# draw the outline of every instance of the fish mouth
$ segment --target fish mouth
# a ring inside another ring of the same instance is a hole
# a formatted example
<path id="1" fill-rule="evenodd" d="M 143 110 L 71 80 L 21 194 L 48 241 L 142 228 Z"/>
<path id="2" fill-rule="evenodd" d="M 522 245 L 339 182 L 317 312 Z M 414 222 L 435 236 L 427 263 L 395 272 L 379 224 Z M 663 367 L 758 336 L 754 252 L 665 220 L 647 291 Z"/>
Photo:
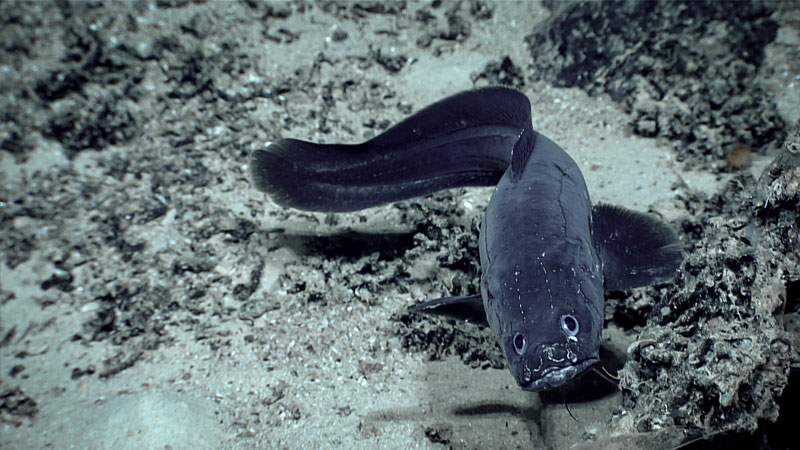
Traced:
<path id="1" fill-rule="evenodd" d="M 547 369 L 538 377 L 526 383 L 518 383 L 523 390 L 530 391 L 540 391 L 560 386 L 568 382 L 583 372 L 591 366 L 599 362 L 599 358 L 588 358 L 578 363 L 562 367 L 554 366 Z"/>

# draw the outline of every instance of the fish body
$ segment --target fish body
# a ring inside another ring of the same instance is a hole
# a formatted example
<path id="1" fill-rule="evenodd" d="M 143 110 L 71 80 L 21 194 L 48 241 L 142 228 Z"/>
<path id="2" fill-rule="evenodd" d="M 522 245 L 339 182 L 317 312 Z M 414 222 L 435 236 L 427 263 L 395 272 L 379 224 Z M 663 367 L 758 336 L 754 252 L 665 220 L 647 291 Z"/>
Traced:
<path id="1" fill-rule="evenodd" d="M 574 161 L 559 147 L 538 133 L 527 160 L 518 167 L 510 167 L 500 180 L 489 204 L 481 228 L 480 244 L 481 266 L 481 292 L 488 323 L 494 331 L 514 376 L 521 387 L 531 390 L 540 390 L 562 384 L 598 361 L 598 353 L 603 320 L 604 291 L 601 259 L 592 239 L 591 204 L 583 176 Z"/>
<path id="2" fill-rule="evenodd" d="M 672 277 L 684 257 L 677 235 L 668 225 L 652 217 L 615 206 L 591 204 L 585 181 L 577 165 L 559 146 L 532 129 L 529 99 L 517 90 L 495 87 L 461 93 L 429 106 L 371 140 L 358 145 L 316 144 L 287 138 L 254 153 L 251 168 L 255 185 L 281 205 L 316 211 L 350 211 L 459 186 L 496 185 L 480 230 L 481 295 L 440 298 L 411 307 L 412 311 L 439 314 L 489 325 L 496 335 L 512 374 L 521 388 L 536 391 L 564 385 L 598 361 L 606 289 L 622 289 L 646 285 Z"/>

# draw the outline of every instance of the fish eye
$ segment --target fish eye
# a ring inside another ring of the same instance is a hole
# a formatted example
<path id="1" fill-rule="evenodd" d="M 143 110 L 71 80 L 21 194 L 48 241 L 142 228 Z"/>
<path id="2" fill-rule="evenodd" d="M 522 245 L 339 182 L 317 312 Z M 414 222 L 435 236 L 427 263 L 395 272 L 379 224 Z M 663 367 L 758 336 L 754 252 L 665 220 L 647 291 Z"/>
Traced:
<path id="1" fill-rule="evenodd" d="M 579 328 L 579 322 L 572 314 L 561 315 L 560 323 L 562 331 L 568 336 L 574 336 L 578 334 Z"/>
<path id="2" fill-rule="evenodd" d="M 516 333 L 513 339 L 514 348 L 517 354 L 521 356 L 524 352 L 526 348 L 526 339 L 524 335 L 520 333 Z"/>

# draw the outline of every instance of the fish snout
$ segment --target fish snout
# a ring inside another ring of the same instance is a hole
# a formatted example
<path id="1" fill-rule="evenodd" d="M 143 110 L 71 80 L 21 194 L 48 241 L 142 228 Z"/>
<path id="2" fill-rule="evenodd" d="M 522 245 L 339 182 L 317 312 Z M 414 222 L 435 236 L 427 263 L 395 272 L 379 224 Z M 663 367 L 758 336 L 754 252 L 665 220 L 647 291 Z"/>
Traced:
<path id="1" fill-rule="evenodd" d="M 597 361 L 596 356 L 582 360 L 579 356 L 577 342 L 571 341 L 542 344 L 528 353 L 512 370 L 519 385 L 522 389 L 536 391 L 552 388 L 563 384 L 582 372 L 589 366 Z"/>
<path id="2" fill-rule="evenodd" d="M 539 358 L 552 363 L 551 365 L 562 366 L 574 364 L 578 361 L 578 357 L 574 347 L 573 343 L 569 341 L 565 343 L 555 343 L 550 345 L 544 346 L 540 349 L 540 354 Z"/>

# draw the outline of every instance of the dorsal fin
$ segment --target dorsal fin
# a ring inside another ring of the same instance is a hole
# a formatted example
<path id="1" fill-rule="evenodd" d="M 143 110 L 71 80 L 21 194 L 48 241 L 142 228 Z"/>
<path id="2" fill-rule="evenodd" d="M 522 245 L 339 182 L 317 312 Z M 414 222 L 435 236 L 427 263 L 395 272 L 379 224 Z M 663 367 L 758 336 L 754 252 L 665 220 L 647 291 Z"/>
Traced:
<path id="1" fill-rule="evenodd" d="M 515 181 L 519 180 L 524 169 L 535 147 L 537 134 L 527 125 L 525 129 L 522 130 L 521 135 L 514 147 L 512 153 L 511 162 L 512 180 Z"/>

